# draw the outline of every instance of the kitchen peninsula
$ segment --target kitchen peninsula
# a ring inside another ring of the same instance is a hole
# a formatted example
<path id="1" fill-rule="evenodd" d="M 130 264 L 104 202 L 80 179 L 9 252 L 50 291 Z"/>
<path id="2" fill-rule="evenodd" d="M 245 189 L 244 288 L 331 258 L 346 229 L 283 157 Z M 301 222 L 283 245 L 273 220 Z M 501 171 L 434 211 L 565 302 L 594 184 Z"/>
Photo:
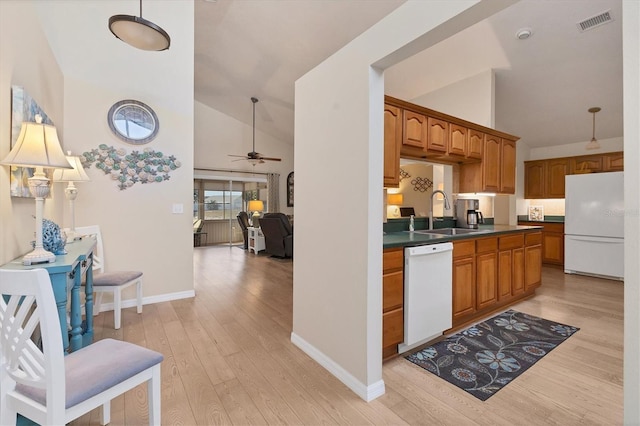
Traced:
<path id="1" fill-rule="evenodd" d="M 443 286 L 443 291 L 452 291 L 452 327 L 442 333 L 449 334 L 496 311 L 505 309 L 516 302 L 534 295 L 541 283 L 542 239 L 541 226 L 480 225 L 477 230 L 463 230 L 464 233 L 448 234 L 457 231 L 428 230 L 404 231 L 388 230 L 383 237 L 383 358 L 388 359 L 398 354 L 398 345 L 403 343 L 405 318 L 404 305 L 404 248 L 448 242 L 453 243 L 452 268 L 452 281 L 449 286 Z"/>

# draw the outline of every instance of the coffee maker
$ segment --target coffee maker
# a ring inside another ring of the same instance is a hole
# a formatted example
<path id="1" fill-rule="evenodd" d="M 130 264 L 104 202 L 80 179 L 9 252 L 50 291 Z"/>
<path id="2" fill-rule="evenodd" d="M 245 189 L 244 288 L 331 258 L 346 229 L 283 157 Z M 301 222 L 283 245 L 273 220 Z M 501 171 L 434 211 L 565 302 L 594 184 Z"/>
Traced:
<path id="1" fill-rule="evenodd" d="M 479 224 L 483 224 L 483 218 L 482 214 L 479 210 L 479 199 L 458 199 L 455 204 L 456 226 L 460 228 L 468 228 L 477 229 Z"/>

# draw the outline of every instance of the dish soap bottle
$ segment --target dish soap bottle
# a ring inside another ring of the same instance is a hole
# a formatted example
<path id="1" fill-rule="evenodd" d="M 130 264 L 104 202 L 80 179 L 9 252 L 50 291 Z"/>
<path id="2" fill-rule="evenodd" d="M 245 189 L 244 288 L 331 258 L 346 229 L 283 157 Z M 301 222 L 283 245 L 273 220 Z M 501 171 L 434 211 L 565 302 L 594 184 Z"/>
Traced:
<path id="1" fill-rule="evenodd" d="M 412 215 L 410 216 L 409 227 L 409 231 L 412 232 L 414 231 L 414 215 Z"/>

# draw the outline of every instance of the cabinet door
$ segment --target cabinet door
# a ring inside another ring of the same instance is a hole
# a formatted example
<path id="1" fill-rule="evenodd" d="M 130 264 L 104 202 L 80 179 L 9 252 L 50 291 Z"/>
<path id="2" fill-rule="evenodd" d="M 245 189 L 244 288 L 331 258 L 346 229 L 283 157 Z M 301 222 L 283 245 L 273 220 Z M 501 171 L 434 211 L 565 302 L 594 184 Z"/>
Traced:
<path id="1" fill-rule="evenodd" d="M 545 198 L 565 198 L 565 177 L 569 172 L 569 161 L 565 157 L 560 159 L 547 160 L 546 185 Z"/>
<path id="2" fill-rule="evenodd" d="M 573 174 L 592 173 L 603 172 L 603 159 L 602 155 L 592 155 L 590 156 L 585 156 L 575 157 L 571 158 L 570 165 L 570 173 Z"/>
<path id="3" fill-rule="evenodd" d="M 423 115 L 410 111 L 403 110 L 403 127 L 403 135 L 402 144 L 408 146 L 426 149 L 426 144 L 427 132 L 426 128 L 427 122 L 427 118 Z"/>
<path id="4" fill-rule="evenodd" d="M 612 153 L 605 154 L 604 163 L 604 171 L 608 172 L 619 171 L 624 171 L 624 159 L 623 152 L 616 152 Z"/>
<path id="5" fill-rule="evenodd" d="M 457 258 L 453 262 L 453 280 L 452 284 L 453 316 L 454 321 L 459 318 L 475 312 L 476 299 L 475 288 L 475 261 L 473 256 Z"/>
<path id="6" fill-rule="evenodd" d="M 400 108 L 385 104 L 384 115 L 384 187 L 398 187 L 400 178 L 400 150 L 402 142 L 402 120 Z"/>
<path id="7" fill-rule="evenodd" d="M 516 178 L 516 145 L 514 141 L 502 139 L 501 146 L 501 159 L 500 182 L 500 192 L 504 194 L 515 194 Z"/>
<path id="8" fill-rule="evenodd" d="M 545 198 L 545 171 L 546 161 L 531 161 L 529 162 L 525 162 L 524 168 L 525 178 L 524 176 L 525 186 L 525 199 L 536 199 Z"/>
<path id="9" fill-rule="evenodd" d="M 528 291 L 536 287 L 540 286 L 541 282 L 542 249 L 540 245 L 534 245 L 525 247 L 525 291 Z"/>
<path id="10" fill-rule="evenodd" d="M 484 146 L 484 133 L 473 129 L 469 129 L 468 143 L 467 148 L 467 158 L 472 158 L 482 160 L 483 156 Z"/>
<path id="11" fill-rule="evenodd" d="M 468 129 L 463 126 L 451 123 L 449 125 L 449 139 L 448 154 L 451 156 L 458 156 L 462 157 L 466 156 L 468 140 Z"/>
<path id="12" fill-rule="evenodd" d="M 564 224 L 545 224 L 542 235 L 542 262 L 545 263 L 560 265 L 564 264 Z"/>
<path id="13" fill-rule="evenodd" d="M 476 257 L 476 266 L 477 270 L 476 277 L 476 305 L 478 310 L 488 307 L 496 303 L 497 297 L 497 253 L 495 252 L 478 255 Z"/>
<path id="14" fill-rule="evenodd" d="M 525 272 L 525 263 L 524 248 L 520 248 L 512 250 L 512 285 L 511 290 L 514 297 L 524 292 Z"/>
<path id="15" fill-rule="evenodd" d="M 482 174 L 483 190 L 489 192 L 500 192 L 501 146 L 501 139 L 491 135 L 485 135 L 484 150 L 482 165 Z"/>
<path id="16" fill-rule="evenodd" d="M 447 153 L 449 131 L 448 129 L 449 123 L 443 120 L 430 117 L 427 118 L 427 139 L 426 150 L 430 152 Z"/>
<path id="17" fill-rule="evenodd" d="M 499 251 L 498 260 L 499 269 L 498 276 L 499 277 L 498 284 L 498 300 L 502 301 L 510 298 L 512 293 L 513 277 L 512 269 L 513 263 L 513 259 L 512 250 Z"/>

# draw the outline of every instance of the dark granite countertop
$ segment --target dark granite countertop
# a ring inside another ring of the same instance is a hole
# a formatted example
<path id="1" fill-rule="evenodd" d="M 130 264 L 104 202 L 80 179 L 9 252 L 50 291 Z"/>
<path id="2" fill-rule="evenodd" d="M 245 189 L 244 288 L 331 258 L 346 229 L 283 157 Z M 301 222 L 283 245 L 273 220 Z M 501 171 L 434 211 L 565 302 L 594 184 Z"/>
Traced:
<path id="1" fill-rule="evenodd" d="M 383 248 L 408 247 L 445 242 L 474 238 L 503 235 L 509 233 L 527 231 L 533 231 L 542 229 L 542 226 L 522 226 L 500 225 L 479 225 L 478 232 L 474 232 L 461 235 L 448 235 L 426 234 L 427 230 L 420 230 L 413 232 L 406 231 L 388 232 L 383 236 Z"/>
<path id="2" fill-rule="evenodd" d="M 544 220 L 540 221 L 533 221 L 529 220 L 528 215 L 518 215 L 517 220 L 518 218 L 518 222 L 528 222 L 533 223 L 537 222 L 544 223 L 564 223 L 565 221 L 565 217 L 563 216 L 550 216 L 546 215 L 544 216 Z"/>

